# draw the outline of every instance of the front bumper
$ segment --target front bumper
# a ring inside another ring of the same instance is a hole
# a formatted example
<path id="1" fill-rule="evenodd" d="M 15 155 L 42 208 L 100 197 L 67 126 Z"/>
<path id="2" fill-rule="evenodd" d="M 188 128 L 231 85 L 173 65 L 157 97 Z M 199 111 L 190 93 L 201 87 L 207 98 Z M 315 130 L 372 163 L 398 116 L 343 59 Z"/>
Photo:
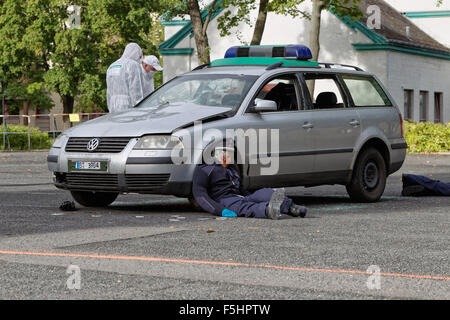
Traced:
<path id="1" fill-rule="evenodd" d="M 158 194 L 173 195 L 183 197 L 187 197 L 191 194 L 192 181 L 170 181 L 170 174 L 161 174 L 130 175 L 122 174 L 118 175 L 104 174 L 84 174 L 62 173 L 56 172 L 54 179 L 55 186 L 61 189 L 75 191 L 86 191 L 109 192 L 128 193 L 151 194 Z"/>
<path id="2" fill-rule="evenodd" d="M 80 191 L 115 192 L 124 193 L 159 194 L 164 194 L 185 197 L 190 196 L 193 175 L 195 168 L 195 164 L 173 164 L 170 150 L 132 150 L 138 139 L 134 139 L 119 153 L 87 153 L 67 152 L 62 148 L 51 148 L 47 158 L 48 167 L 54 174 L 55 187 L 67 190 Z M 108 163 L 106 172 L 81 171 L 69 172 L 69 161 L 104 161 Z"/>

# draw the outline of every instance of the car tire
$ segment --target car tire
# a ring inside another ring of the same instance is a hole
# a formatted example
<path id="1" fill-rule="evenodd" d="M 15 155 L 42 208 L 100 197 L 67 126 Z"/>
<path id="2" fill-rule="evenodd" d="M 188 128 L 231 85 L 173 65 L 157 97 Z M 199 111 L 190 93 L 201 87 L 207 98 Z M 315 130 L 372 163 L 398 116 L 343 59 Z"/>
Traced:
<path id="1" fill-rule="evenodd" d="M 71 191 L 72 196 L 76 202 L 86 207 L 104 207 L 109 205 L 115 201 L 119 194 L 120 193 L 99 192 L 77 191 Z"/>
<path id="2" fill-rule="evenodd" d="M 381 197 L 385 188 L 387 177 L 386 163 L 380 152 L 374 148 L 367 148 L 361 152 L 356 161 L 353 172 L 351 182 L 346 185 L 347 192 L 352 200 L 356 202 L 377 202 Z"/>

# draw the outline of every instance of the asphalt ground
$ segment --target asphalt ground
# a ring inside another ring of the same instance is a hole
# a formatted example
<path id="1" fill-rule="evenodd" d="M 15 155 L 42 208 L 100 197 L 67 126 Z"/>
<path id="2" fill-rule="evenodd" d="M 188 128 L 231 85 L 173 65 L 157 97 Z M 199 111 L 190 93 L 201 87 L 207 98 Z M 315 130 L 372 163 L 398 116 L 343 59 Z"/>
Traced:
<path id="1" fill-rule="evenodd" d="M 271 300 L 338 299 L 450 299 L 450 197 L 401 197 L 401 173 L 419 174 L 450 183 L 450 155 L 409 155 L 400 171 L 389 177 L 385 193 L 381 201 L 373 204 L 351 203 L 343 186 L 326 186 L 310 188 L 288 188 L 287 193 L 310 210 L 305 219 L 286 217 L 277 221 L 262 219 L 223 219 L 193 210 L 186 199 L 152 195 L 121 195 L 110 207 L 93 209 L 79 206 L 72 212 L 64 212 L 58 209 L 63 200 L 72 200 L 68 192 L 56 189 L 51 183 L 51 173 L 46 169 L 46 152 L 0 153 L 0 299 L 196 299 Z"/>

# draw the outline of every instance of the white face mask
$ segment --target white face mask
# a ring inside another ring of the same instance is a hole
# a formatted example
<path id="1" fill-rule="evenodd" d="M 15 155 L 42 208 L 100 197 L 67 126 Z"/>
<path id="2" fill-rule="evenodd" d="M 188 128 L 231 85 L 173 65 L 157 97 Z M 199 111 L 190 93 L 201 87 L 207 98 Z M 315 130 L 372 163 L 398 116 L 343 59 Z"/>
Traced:
<path id="1" fill-rule="evenodd" d="M 153 78 L 156 72 L 155 71 L 151 71 L 147 73 L 147 75 L 149 78 Z"/>

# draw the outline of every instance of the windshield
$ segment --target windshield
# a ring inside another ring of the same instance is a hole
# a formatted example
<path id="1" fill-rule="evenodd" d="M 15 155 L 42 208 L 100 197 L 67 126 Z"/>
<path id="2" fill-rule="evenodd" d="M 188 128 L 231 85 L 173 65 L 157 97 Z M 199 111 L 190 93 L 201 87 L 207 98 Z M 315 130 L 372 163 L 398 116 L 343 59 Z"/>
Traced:
<path id="1" fill-rule="evenodd" d="M 229 107 L 234 110 L 238 108 L 250 88 L 258 77 L 256 76 L 221 74 L 208 75 L 189 75 L 178 77 L 167 83 L 154 92 L 139 104 L 137 108 L 155 108 L 163 104 L 181 102 L 209 106 Z"/>

